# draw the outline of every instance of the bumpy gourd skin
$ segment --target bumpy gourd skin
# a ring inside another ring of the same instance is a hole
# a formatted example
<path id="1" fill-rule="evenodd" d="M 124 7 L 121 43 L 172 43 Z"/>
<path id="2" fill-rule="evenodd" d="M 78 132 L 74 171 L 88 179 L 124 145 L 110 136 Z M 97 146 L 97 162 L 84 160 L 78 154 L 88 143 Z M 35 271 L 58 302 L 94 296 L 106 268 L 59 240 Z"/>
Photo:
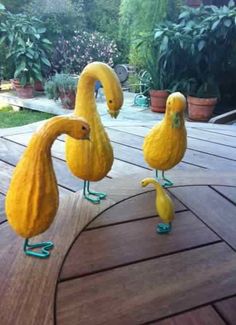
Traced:
<path id="1" fill-rule="evenodd" d="M 95 81 L 98 80 L 102 83 L 107 103 L 109 109 L 108 111 L 112 117 L 116 117 L 123 103 L 123 95 L 119 80 L 113 70 L 106 64 L 98 62 L 93 62 L 85 67 L 79 78 L 76 100 L 75 110 L 74 114 L 77 116 L 82 116 L 87 120 L 91 127 L 90 142 L 80 142 L 75 140 L 70 137 L 67 137 L 66 142 L 66 161 L 69 168 L 74 175 L 84 180 L 91 181 L 98 181 L 105 177 L 111 168 L 114 160 L 112 147 L 107 134 L 103 126 L 99 115 L 96 108 L 96 103 L 94 93 L 94 89 Z"/>
<path id="2" fill-rule="evenodd" d="M 56 214 L 59 203 L 59 199 L 57 183 L 52 163 L 51 152 L 51 147 L 56 137 L 63 133 L 69 134 L 77 139 L 87 139 L 90 131 L 89 126 L 83 119 L 72 117 L 54 117 L 46 122 L 32 137 L 30 142 L 14 171 L 6 198 L 6 212 L 9 224 L 15 231 L 19 235 L 25 238 L 29 238 L 37 235 L 45 231 L 51 224 Z"/>
<path id="3" fill-rule="evenodd" d="M 144 157 L 146 161 L 151 167 L 155 169 L 164 171 L 172 168 L 181 161 L 185 153 L 187 145 L 187 135 L 184 120 L 184 111 L 186 107 L 186 101 L 184 96 L 180 93 L 173 93 L 168 97 L 166 111 L 164 119 L 159 123 L 153 127 L 144 140 L 143 149 Z"/>

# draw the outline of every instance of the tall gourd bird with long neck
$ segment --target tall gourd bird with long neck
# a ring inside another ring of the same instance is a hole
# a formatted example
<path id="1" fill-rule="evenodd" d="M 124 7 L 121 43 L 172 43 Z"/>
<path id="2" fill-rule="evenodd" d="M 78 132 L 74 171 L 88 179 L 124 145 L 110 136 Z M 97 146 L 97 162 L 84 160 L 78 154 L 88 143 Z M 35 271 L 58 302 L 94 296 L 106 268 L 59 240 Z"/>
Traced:
<path id="1" fill-rule="evenodd" d="M 47 230 L 53 221 L 58 209 L 59 201 L 59 197 L 57 183 L 52 163 L 51 151 L 51 147 L 56 137 L 63 133 L 69 134 L 73 138 L 82 140 L 89 139 L 89 135 L 90 129 L 88 123 L 83 119 L 76 117 L 58 116 L 50 119 L 33 135 L 28 145 L 16 167 L 13 174 L 7 194 L 5 206 L 7 218 L 10 225 L 17 234 L 25 239 L 24 248 L 25 254 L 41 258 L 45 258 L 49 256 L 49 250 L 54 247 L 52 242 L 43 242 L 35 244 L 30 244 L 29 239 Z"/>
<path id="2" fill-rule="evenodd" d="M 86 143 L 78 141 L 69 136 L 66 139 L 66 161 L 69 168 L 74 175 L 84 180 L 84 185 L 83 194 L 86 199 L 94 203 L 98 203 L 107 196 L 105 193 L 92 191 L 90 188 L 90 183 L 91 181 L 95 182 L 101 180 L 107 175 L 111 168 L 114 160 L 112 147 L 107 134 L 102 124 L 101 119 L 97 110 L 95 98 L 94 94 L 95 82 L 100 81 L 103 87 L 110 116 L 116 118 L 123 103 L 123 93 L 117 76 L 113 70 L 106 64 L 98 62 L 93 62 L 85 67 L 80 76 L 77 89 L 76 101 L 74 114 L 85 118 L 90 125 L 91 129 L 90 137 L 91 141 Z"/>
<path id="3" fill-rule="evenodd" d="M 186 106 L 186 99 L 180 92 L 170 94 L 167 100 L 165 116 L 162 121 L 154 126 L 146 136 L 144 140 L 143 147 L 144 158 L 150 167 L 154 168 L 156 171 L 156 176 L 158 180 L 158 170 L 162 171 L 162 177 L 165 182 L 164 185 L 166 187 L 174 184 L 164 176 L 164 172 L 172 168 L 181 161 L 185 153 L 187 145 L 187 134 L 185 126 L 184 113 Z"/>

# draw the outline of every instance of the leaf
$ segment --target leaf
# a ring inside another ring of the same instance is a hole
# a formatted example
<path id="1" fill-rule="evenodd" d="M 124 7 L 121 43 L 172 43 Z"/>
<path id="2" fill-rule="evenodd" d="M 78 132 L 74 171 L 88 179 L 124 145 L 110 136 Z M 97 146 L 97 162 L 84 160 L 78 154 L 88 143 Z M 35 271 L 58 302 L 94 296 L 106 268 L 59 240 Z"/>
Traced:
<path id="1" fill-rule="evenodd" d="M 211 28 L 211 30 L 215 30 L 219 24 L 220 22 L 220 20 L 218 20 L 214 22 Z"/>
<path id="2" fill-rule="evenodd" d="M 164 32 L 159 30 L 159 31 L 156 32 L 154 36 L 155 40 L 156 39 L 163 35 Z"/>
<path id="3" fill-rule="evenodd" d="M 46 32 L 46 28 L 45 28 L 41 27 L 43 28 L 38 28 L 37 31 L 39 34 L 45 33 Z"/>
<path id="4" fill-rule="evenodd" d="M 24 61 L 22 61 L 20 65 L 19 65 L 15 71 L 15 72 L 14 76 L 17 77 L 23 70 L 24 72 L 24 70 L 26 67 L 26 62 Z"/>
<path id="5" fill-rule="evenodd" d="M 0 9 L 1 11 L 5 10 L 5 6 L 4 5 L 0 3 Z"/>
<path id="6" fill-rule="evenodd" d="M 199 44 L 196 46 L 198 46 L 198 50 L 201 51 L 202 51 L 205 46 L 206 42 L 203 40 L 199 40 L 201 41 L 197 43 Z"/>
<path id="7" fill-rule="evenodd" d="M 41 57 L 41 61 L 46 65 L 49 67 L 51 67 L 51 64 L 47 58 L 43 57 Z"/>
<path id="8" fill-rule="evenodd" d="M 225 21 L 224 19 L 224 24 L 226 27 L 230 27 L 232 23 L 231 19 L 226 19 Z"/>
<path id="9" fill-rule="evenodd" d="M 51 44 L 49 45 L 53 44 L 47 39 L 45 38 L 41 40 L 43 41 L 42 42 L 46 43 L 47 44 Z"/>
<path id="10" fill-rule="evenodd" d="M 236 5 L 235 4 L 234 0 L 230 0 L 228 4 L 229 9 L 230 8 L 232 8 Z"/>

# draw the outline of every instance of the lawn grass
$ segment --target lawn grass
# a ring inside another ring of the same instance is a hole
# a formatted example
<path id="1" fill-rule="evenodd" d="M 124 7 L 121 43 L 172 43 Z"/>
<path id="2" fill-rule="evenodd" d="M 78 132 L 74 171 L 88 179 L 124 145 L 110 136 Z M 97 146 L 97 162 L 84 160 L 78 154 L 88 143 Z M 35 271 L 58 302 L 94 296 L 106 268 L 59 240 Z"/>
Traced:
<path id="1" fill-rule="evenodd" d="M 0 108 L 0 128 L 7 128 L 20 126 L 47 119 L 48 119 L 54 116 L 54 115 L 47 113 L 29 110 L 27 109 L 23 109 L 19 111 L 15 112 L 12 108 L 11 106 L 5 106 Z"/>

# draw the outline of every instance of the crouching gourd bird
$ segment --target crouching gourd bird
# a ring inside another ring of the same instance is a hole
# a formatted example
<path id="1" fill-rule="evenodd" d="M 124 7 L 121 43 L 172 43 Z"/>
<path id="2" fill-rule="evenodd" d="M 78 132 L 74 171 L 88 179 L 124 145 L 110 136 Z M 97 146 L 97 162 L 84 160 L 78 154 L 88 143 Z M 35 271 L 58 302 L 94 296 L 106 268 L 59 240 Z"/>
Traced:
<path id="1" fill-rule="evenodd" d="M 181 161 L 185 153 L 187 145 L 187 136 L 184 118 L 184 111 L 186 107 L 186 99 L 181 93 L 177 92 L 169 95 L 166 106 L 166 110 L 164 118 L 161 122 L 155 125 L 146 136 L 144 140 L 143 147 L 144 158 L 148 165 L 156 170 L 156 176 L 158 180 L 158 170 L 162 171 L 162 177 L 165 182 L 163 187 L 171 186 L 174 184 L 164 176 L 164 172 L 172 168 Z"/>
<path id="2" fill-rule="evenodd" d="M 59 197 L 57 183 L 52 163 L 51 152 L 51 147 L 56 137 L 63 133 L 69 134 L 72 137 L 78 139 L 89 139 L 89 135 L 90 129 L 88 123 L 83 119 L 76 117 L 58 116 L 50 119 L 33 135 L 28 145 L 14 171 L 7 194 L 5 206 L 7 218 L 10 225 L 16 233 L 25 239 L 24 248 L 25 254 L 41 258 L 45 258 L 50 255 L 48 251 L 53 248 L 53 243 L 49 241 L 35 244 L 29 244 L 29 238 L 37 235 L 47 230 L 53 221 L 58 209 L 59 201 Z"/>
<path id="3" fill-rule="evenodd" d="M 75 176 L 84 180 L 83 194 L 85 198 L 93 203 L 98 203 L 107 196 L 105 193 L 92 191 L 90 188 L 90 181 L 98 181 L 104 178 L 110 170 L 113 164 L 113 150 L 107 134 L 102 124 L 101 119 L 97 111 L 94 93 L 95 82 L 98 81 L 102 84 L 108 107 L 108 112 L 111 116 L 116 118 L 123 103 L 123 95 L 120 83 L 118 78 L 114 71 L 106 64 L 99 62 L 94 62 L 87 65 L 81 73 L 78 83 L 74 115 L 84 117 L 90 125 L 91 129 L 90 137 L 91 141 L 86 143 L 78 141 L 69 136 L 66 139 L 66 161 L 70 170 Z"/>
<path id="4" fill-rule="evenodd" d="M 153 184 L 156 190 L 156 208 L 157 212 L 164 223 L 159 223 L 157 226 L 156 231 L 161 234 L 165 233 L 169 233 L 171 231 L 172 223 L 172 222 L 174 218 L 174 205 L 171 198 L 170 197 L 160 184 L 153 178 L 145 178 L 147 179 L 143 179 L 141 183 L 142 187 L 145 187 L 150 184 Z"/>

